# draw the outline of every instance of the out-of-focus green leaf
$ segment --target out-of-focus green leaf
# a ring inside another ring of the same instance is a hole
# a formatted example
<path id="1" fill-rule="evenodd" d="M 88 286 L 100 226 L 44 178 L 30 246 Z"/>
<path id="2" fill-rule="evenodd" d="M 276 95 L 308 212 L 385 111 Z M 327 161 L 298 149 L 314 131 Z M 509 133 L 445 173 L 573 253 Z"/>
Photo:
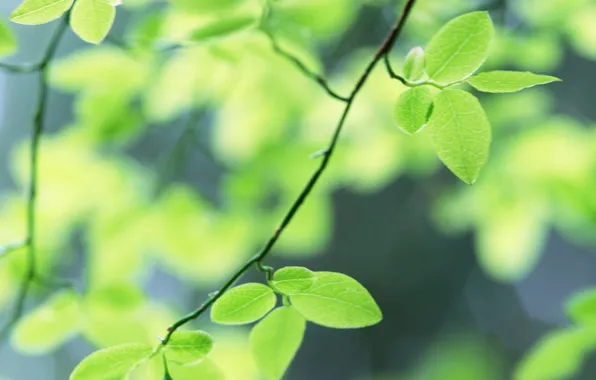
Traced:
<path id="1" fill-rule="evenodd" d="M 382 317 L 381 311 L 368 291 L 358 282 L 345 274 L 329 272 L 316 272 L 317 279 L 314 285 L 303 292 L 292 295 L 290 299 L 292 304 L 307 320 L 320 325 L 333 328 L 359 328 L 376 324 L 381 321 Z"/>
<path id="2" fill-rule="evenodd" d="M 229 9 L 241 3 L 241 0 L 220 0 L 216 1 L 210 0 L 170 0 L 173 6 L 181 10 L 188 12 L 200 13 L 218 11 L 224 11 Z"/>
<path id="3" fill-rule="evenodd" d="M 233 288 L 229 290 L 215 302 L 211 309 L 211 317 L 212 321 L 222 324 L 243 324 L 253 322 L 261 318 L 274 307 L 276 301 L 276 297 L 272 289 L 262 284 L 254 283 L 248 283 Z"/>
<path id="4" fill-rule="evenodd" d="M 70 376 L 70 380 L 96 380 L 100 379 L 109 380 L 119 380 L 125 378 L 139 363 L 148 358 L 152 351 L 151 346 L 132 343 L 107 348 L 94 352 L 81 361 Z"/>
<path id="5" fill-rule="evenodd" d="M 403 69 L 404 77 L 409 80 L 414 81 L 420 80 L 424 74 L 425 68 L 425 55 L 424 50 L 420 47 L 413 47 L 410 51 L 406 57 L 404 62 Z"/>
<path id="6" fill-rule="evenodd" d="M 173 364 L 168 364 L 171 375 L 174 380 L 193 380 L 197 379 L 206 380 L 225 380 L 226 378 L 224 374 L 217 364 L 213 360 L 206 358 L 197 364 L 183 366 L 172 363 Z"/>
<path id="7" fill-rule="evenodd" d="M 565 306 L 566 313 L 573 322 L 579 325 L 592 325 L 596 324 L 596 289 L 587 289 L 574 294 L 570 299 L 566 301 Z"/>
<path id="8" fill-rule="evenodd" d="M 58 18 L 68 10 L 72 5 L 74 0 L 25 0 L 11 13 L 10 20 L 16 23 L 30 25 L 43 24 Z"/>
<path id="9" fill-rule="evenodd" d="M 12 340 L 15 347 L 20 351 L 32 354 L 39 354 L 46 353 L 54 349 L 76 334 L 77 334 L 81 326 L 81 314 L 79 308 L 79 297 L 73 291 L 67 290 L 56 294 L 40 306 L 27 314 L 17 325 Z"/>
<path id="10" fill-rule="evenodd" d="M 434 108 L 428 124 L 434 147 L 441 161 L 457 176 L 466 183 L 473 184 L 477 178 L 488 157 L 491 135 L 491 127 L 484 111 L 477 98 L 465 91 L 453 89 L 448 89 L 439 93 L 434 99 Z"/>
<path id="11" fill-rule="evenodd" d="M 8 25 L 2 20 L 0 20 L 0 56 L 5 56 L 14 53 L 17 47 L 17 43 L 16 38 L 14 34 Z"/>
<path id="12" fill-rule="evenodd" d="M 99 44 L 106 36 L 109 32 L 115 18 L 116 12 L 115 7 L 107 2 L 107 0 L 76 0 L 71 13 L 70 22 L 73 31 L 84 41 L 95 44 Z"/>
<path id="13" fill-rule="evenodd" d="M 234 17 L 230 17 L 223 20 L 216 20 L 193 31 L 190 35 L 190 41 L 199 42 L 214 38 L 227 36 L 247 29 L 254 25 L 255 25 L 256 20 L 253 16 L 239 15 Z"/>
<path id="14" fill-rule="evenodd" d="M 306 321 L 303 316 L 291 307 L 282 307 L 273 311 L 268 315 L 253 328 L 250 335 L 250 346 L 252 354 L 260 370 L 268 380 L 277 380 L 281 379 L 295 356 L 302 342 L 306 325 Z"/>
<path id="15" fill-rule="evenodd" d="M 418 132 L 426 123 L 430 115 L 432 108 L 432 98 L 430 89 L 426 85 L 409 89 L 400 95 L 396 104 L 394 111 L 394 118 L 399 128 L 406 133 L 410 134 Z"/>
<path id="16" fill-rule="evenodd" d="M 451 83 L 464 79 L 475 72 L 487 58 L 489 46 L 494 32 L 492 22 L 488 13 L 479 11 L 465 14 L 450 21 L 433 36 L 426 50 L 426 70 L 430 78 L 440 83 Z"/>
<path id="17" fill-rule="evenodd" d="M 571 378 L 574 374 L 578 372 L 583 361 L 587 354 L 596 347 L 596 331 L 583 329 L 571 329 L 555 331 L 542 338 L 523 359 L 516 369 L 514 377 L 515 380 L 555 380 Z"/>
<path id="18" fill-rule="evenodd" d="M 553 82 L 560 81 L 560 79 L 552 76 L 544 75 L 540 75 L 529 72 L 503 71 L 492 71 L 478 74 L 473 76 L 466 81 L 479 91 L 494 93 L 503 93 L 520 91 L 522 89 Z"/>

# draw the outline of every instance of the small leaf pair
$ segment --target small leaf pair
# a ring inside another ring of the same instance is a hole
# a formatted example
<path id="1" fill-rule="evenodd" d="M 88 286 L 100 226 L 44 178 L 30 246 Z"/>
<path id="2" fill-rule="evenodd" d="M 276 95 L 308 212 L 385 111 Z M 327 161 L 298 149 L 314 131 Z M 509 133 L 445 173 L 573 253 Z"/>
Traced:
<path id="1" fill-rule="evenodd" d="M 97 44 L 101 42 L 107 35 L 114 21 L 116 13 L 115 7 L 121 2 L 113 0 L 24 0 L 12 13 L 10 19 L 16 23 L 30 25 L 35 25 L 47 23 L 56 19 L 72 8 L 70 19 L 70 23 L 73 30 L 81 39 L 87 42 Z"/>

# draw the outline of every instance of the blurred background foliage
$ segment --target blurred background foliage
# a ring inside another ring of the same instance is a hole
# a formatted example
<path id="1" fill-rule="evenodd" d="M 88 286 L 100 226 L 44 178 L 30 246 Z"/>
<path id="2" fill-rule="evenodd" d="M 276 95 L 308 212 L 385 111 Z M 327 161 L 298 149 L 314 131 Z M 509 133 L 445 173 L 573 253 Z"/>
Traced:
<path id="1" fill-rule="evenodd" d="M 488 163 L 475 186 L 465 186 L 439 164 L 424 132 L 407 137 L 394 126 L 391 109 L 404 87 L 378 67 L 356 101 L 328 173 L 277 244 L 271 265 L 299 263 L 316 270 L 335 270 L 351 274 L 369 288 L 386 314 L 384 323 L 366 330 L 340 333 L 311 327 L 287 379 L 498 380 L 595 379 L 596 361 L 588 359 L 596 346 L 596 293 L 589 290 L 596 278 L 596 259 L 591 253 L 596 242 L 596 136 L 592 76 L 596 54 L 596 0 L 419 1 L 391 60 L 397 68 L 410 47 L 423 44 L 450 17 L 476 9 L 488 9 L 498 29 L 487 67 L 553 73 L 565 82 L 512 95 L 481 95 L 495 134 Z M 266 36 L 251 26 L 261 13 L 261 0 L 125 0 L 110 38 L 99 47 L 84 45 L 69 33 L 51 67 L 50 125 L 41 145 L 37 240 L 40 273 L 73 280 L 76 289 L 58 290 L 44 284 L 37 286 L 28 312 L 0 352 L 0 377 L 8 379 L 65 379 L 77 362 L 95 348 L 132 341 L 154 343 L 172 321 L 192 309 L 258 248 L 271 233 L 318 163 L 308 156 L 326 146 L 342 106 L 273 51 Z M 277 0 L 271 15 L 271 26 L 280 44 L 326 76 L 340 93 L 348 91 L 401 8 L 401 2 L 390 0 Z M 36 91 L 34 77 L 1 75 L 0 142 L 0 242 L 8 244 L 25 236 L 29 120 Z M 212 362 L 204 362 L 201 371 L 223 374 L 229 379 L 260 379 L 247 351 L 247 330 L 214 327 L 205 319 L 195 323 L 215 335 L 216 347 Z M 17 250 L 0 261 L 0 307 L 6 318 L 23 274 L 25 255 Z M 19 51 L 7 60 L 11 62 L 35 61 L 53 25 L 33 28 L 9 25 L 18 36 Z M 0 4 L 5 18 L 18 2 L 12 0 Z M 150 380 L 154 372 L 141 368 L 136 377 Z"/>

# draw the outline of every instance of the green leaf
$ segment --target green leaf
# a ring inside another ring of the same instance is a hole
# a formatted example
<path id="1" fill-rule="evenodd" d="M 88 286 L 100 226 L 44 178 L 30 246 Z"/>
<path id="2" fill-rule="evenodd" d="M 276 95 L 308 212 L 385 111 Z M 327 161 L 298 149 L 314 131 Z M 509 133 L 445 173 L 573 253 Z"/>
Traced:
<path id="1" fill-rule="evenodd" d="M 171 375 L 174 380 L 193 380 L 197 379 L 204 380 L 225 380 L 226 378 L 221 369 L 209 358 L 206 358 L 199 363 L 181 366 L 173 363 L 169 365 L 169 370 Z"/>
<path id="2" fill-rule="evenodd" d="M 275 306 L 276 300 L 275 294 L 271 288 L 262 284 L 256 283 L 248 283 L 233 288 L 228 291 L 216 301 L 211 310 L 211 318 L 213 322 L 224 324 L 244 324 L 256 321 L 261 318 Z"/>
<path id="3" fill-rule="evenodd" d="M 425 66 L 425 55 L 424 50 L 420 47 L 413 47 L 410 51 L 406 57 L 403 68 L 404 77 L 411 81 L 416 81 L 421 79 L 424 74 Z"/>
<path id="4" fill-rule="evenodd" d="M 17 46 L 16 38 L 14 34 L 7 24 L 6 26 L 4 21 L 0 19 L 0 56 L 4 56 L 12 54 L 16 50 Z"/>
<path id="5" fill-rule="evenodd" d="M 20 351 L 32 354 L 37 354 L 46 353 L 56 348 L 75 335 L 79 330 L 81 323 L 81 314 L 79 308 L 79 298 L 77 294 L 69 290 L 55 294 L 43 304 L 29 313 L 17 324 L 12 340 L 15 347 Z"/>
<path id="6" fill-rule="evenodd" d="M 583 361 L 586 355 L 595 347 L 596 339 L 595 331 L 582 329 L 573 329 L 555 331 L 541 339 L 531 350 L 529 354 L 522 359 L 515 372 L 514 380 L 550 380 L 569 379 L 580 370 Z"/>
<path id="7" fill-rule="evenodd" d="M 190 40 L 197 42 L 218 37 L 222 37 L 228 35 L 247 29 L 255 24 L 256 19 L 252 16 L 237 16 L 233 17 L 230 17 L 223 20 L 219 20 L 200 27 L 193 31 L 190 36 Z"/>
<path id="8" fill-rule="evenodd" d="M 475 72 L 483 63 L 487 57 L 490 43 L 494 33 L 493 25 L 488 13 L 479 11 L 465 14 L 450 21 L 433 36 L 426 50 L 426 71 L 430 78 L 442 84 L 452 83 L 464 79 Z"/>
<path id="9" fill-rule="evenodd" d="M 203 359 L 213 349 L 213 339 L 209 334 L 203 331 L 194 331 L 188 332 L 184 331 L 182 332 L 176 332 L 173 334 L 166 347 L 166 356 L 168 361 L 182 365 L 195 363 Z"/>
<path id="10" fill-rule="evenodd" d="M 126 377 L 132 369 L 152 353 L 152 348 L 147 345 L 132 343 L 107 348 L 96 351 L 82 360 L 74 370 L 70 376 L 70 380 L 121 380 Z"/>
<path id="11" fill-rule="evenodd" d="M 67 11 L 71 7 L 74 0 L 25 0 L 11 13 L 10 20 L 16 23 L 30 25 L 44 24 L 58 18 Z"/>
<path id="12" fill-rule="evenodd" d="M 491 138 L 491 127 L 483 109 L 476 97 L 462 90 L 449 89 L 441 92 L 434 98 L 434 108 L 428 124 L 434 147 L 440 159 L 453 173 L 466 183 L 471 184 L 475 182 L 481 169 L 487 160 Z"/>
<path id="13" fill-rule="evenodd" d="M 105 0 L 76 0 L 71 15 L 71 26 L 74 32 L 84 41 L 95 44 L 99 44 L 106 36 L 109 32 L 115 18 L 116 12 L 116 8 Z"/>
<path id="14" fill-rule="evenodd" d="M 425 86 L 421 86 L 408 89 L 400 95 L 396 104 L 394 111 L 394 118 L 399 128 L 407 134 L 412 134 L 417 132 L 423 128 L 427 121 L 432 109 L 432 97 L 430 89 Z"/>
<path id="15" fill-rule="evenodd" d="M 301 292 L 311 287 L 315 281 L 315 274 L 307 268 L 301 267 L 286 267 L 280 269 L 274 273 L 273 279 L 271 282 L 275 289 L 282 293 L 289 295 Z"/>
<path id="16" fill-rule="evenodd" d="M 281 379 L 295 356 L 302 342 L 306 325 L 306 319 L 292 307 L 282 307 L 273 311 L 261 321 L 252 329 L 249 340 L 250 344 L 250 348 L 255 361 L 261 372 L 268 380 L 276 380 Z"/>
<path id="17" fill-rule="evenodd" d="M 565 311 L 570 320 L 579 325 L 592 325 L 596 324 L 596 288 L 592 288 L 581 291 L 573 295 L 565 304 Z"/>
<path id="18" fill-rule="evenodd" d="M 552 76 L 544 75 L 540 75 L 529 72 L 503 71 L 490 71 L 474 75 L 466 81 L 475 88 L 480 91 L 492 93 L 499 93 L 516 92 L 526 88 L 558 81 L 561 79 Z"/>
<path id="19" fill-rule="evenodd" d="M 368 291 L 358 282 L 345 274 L 329 272 L 316 272 L 317 279 L 314 285 L 303 293 L 292 295 L 290 299 L 293 306 L 308 320 L 323 326 L 335 328 L 358 328 L 373 325 L 383 320 L 381 311 Z"/>
<path id="20" fill-rule="evenodd" d="M 235 6 L 241 2 L 241 0 L 216 0 L 218 1 L 210 0 L 170 0 L 170 1 L 174 7 L 187 12 L 203 13 L 207 12 L 227 10 Z"/>

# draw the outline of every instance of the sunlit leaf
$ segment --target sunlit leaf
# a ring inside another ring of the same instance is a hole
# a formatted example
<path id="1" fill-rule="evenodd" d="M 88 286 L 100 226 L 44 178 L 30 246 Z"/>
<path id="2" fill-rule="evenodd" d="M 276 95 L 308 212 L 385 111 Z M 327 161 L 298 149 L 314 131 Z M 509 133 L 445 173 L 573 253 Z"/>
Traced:
<path id="1" fill-rule="evenodd" d="M 212 321 L 222 324 L 243 324 L 253 322 L 261 318 L 274 307 L 276 301 L 276 297 L 272 289 L 262 284 L 254 283 L 248 283 L 233 288 L 229 290 L 215 302 L 211 310 L 211 317 Z"/>
<path id="2" fill-rule="evenodd" d="M 566 301 L 565 306 L 566 313 L 573 322 L 579 325 L 592 325 L 596 324 L 596 289 L 587 289 L 574 294 L 570 299 Z"/>
<path id="3" fill-rule="evenodd" d="M 277 380 L 282 378 L 297 352 L 302 342 L 306 325 L 306 321 L 303 316 L 291 307 L 282 307 L 273 311 L 268 315 L 253 328 L 250 335 L 250 346 L 252 354 L 260 370 L 268 380 Z"/>
<path id="4" fill-rule="evenodd" d="M 107 2 L 107 0 L 76 0 L 71 13 L 70 23 L 73 30 L 80 38 L 89 43 L 99 44 L 106 36 L 109 32 L 115 18 L 116 12 L 115 7 Z"/>
<path id="5" fill-rule="evenodd" d="M 181 331 L 173 333 L 166 347 L 166 357 L 168 361 L 183 365 L 195 363 L 203 359 L 213 348 L 213 340 L 210 335 L 203 331 Z"/>
<path id="6" fill-rule="evenodd" d="M 434 98 L 434 108 L 428 124 L 434 146 L 438 156 L 447 167 L 464 182 L 471 184 L 475 182 L 488 157 L 491 135 L 491 127 L 484 111 L 477 98 L 462 90 L 449 89 L 441 92 Z"/>
<path id="7" fill-rule="evenodd" d="M 303 267 L 286 267 L 278 270 L 274 273 L 273 280 L 271 281 L 276 290 L 288 295 L 301 292 L 306 290 L 314 284 L 316 277 L 314 273 L 308 269 Z"/>
<path id="8" fill-rule="evenodd" d="M 152 348 L 147 345 L 132 343 L 102 349 L 94 352 L 79 363 L 70 376 L 70 380 L 120 380 L 126 377 L 130 371 L 152 353 Z"/>
<path id="9" fill-rule="evenodd" d="M 409 80 L 414 81 L 420 80 L 424 74 L 425 66 L 425 55 L 424 50 L 420 47 L 415 47 L 410 50 L 404 62 L 403 69 L 404 77 Z"/>
<path id="10" fill-rule="evenodd" d="M 0 56 L 4 56 L 12 54 L 17 49 L 17 43 L 16 38 L 14 34 L 8 25 L 6 25 L 4 21 L 0 19 Z"/>
<path id="11" fill-rule="evenodd" d="M 382 317 L 381 311 L 368 291 L 358 282 L 345 274 L 329 272 L 316 272 L 317 279 L 314 285 L 301 293 L 295 294 L 290 297 L 292 305 L 308 320 L 326 327 L 339 328 L 358 328 L 373 325 L 381 321 Z"/>
<path id="12" fill-rule="evenodd" d="M 220 0 L 216 1 L 210 0 L 170 0 L 173 6 L 183 11 L 200 13 L 205 12 L 225 10 L 230 8 L 240 3 L 242 0 Z"/>
<path id="13" fill-rule="evenodd" d="M 241 15 L 224 19 L 225 20 L 217 20 L 209 24 L 200 27 L 192 32 L 190 36 L 190 41 L 198 42 L 217 37 L 222 37 L 247 29 L 255 24 L 255 18 L 251 16 L 245 16 Z"/>
<path id="14" fill-rule="evenodd" d="M 432 107 L 432 98 L 430 89 L 425 86 L 411 88 L 401 94 L 398 99 L 394 109 L 394 118 L 399 128 L 406 133 L 410 134 L 418 132 L 426 123 L 430 115 Z"/>
<path id="15" fill-rule="evenodd" d="M 174 363 L 168 364 L 170 373 L 173 380 L 193 380 L 197 379 L 204 380 L 225 380 L 226 378 L 224 374 L 217 364 L 213 360 L 206 358 L 199 363 L 190 365 L 178 365 Z"/>
<path id="16" fill-rule="evenodd" d="M 478 74 L 471 77 L 466 81 L 479 91 L 494 93 L 499 93 L 514 92 L 522 90 L 522 89 L 553 82 L 560 81 L 558 78 L 546 75 L 540 75 L 529 72 L 503 71 L 491 71 Z"/>
<path id="17" fill-rule="evenodd" d="M 79 308 L 79 298 L 77 294 L 72 291 L 68 290 L 57 293 L 44 303 L 37 308 L 28 313 L 17 325 L 14 333 L 12 342 L 17 349 L 24 352 L 38 354 L 47 352 L 57 347 L 78 333 L 81 323 L 81 314 Z"/>
<path id="18" fill-rule="evenodd" d="M 63 14 L 71 7 L 74 0 L 24 0 L 12 13 L 9 19 L 15 23 L 33 25 L 46 23 L 58 18 Z"/>
<path id="19" fill-rule="evenodd" d="M 426 52 L 426 70 L 430 78 L 440 83 L 450 83 L 464 79 L 475 72 L 487 58 L 489 46 L 494 32 L 493 24 L 488 13 L 479 11 L 465 14 L 450 21 L 435 34 L 429 43 Z"/>

